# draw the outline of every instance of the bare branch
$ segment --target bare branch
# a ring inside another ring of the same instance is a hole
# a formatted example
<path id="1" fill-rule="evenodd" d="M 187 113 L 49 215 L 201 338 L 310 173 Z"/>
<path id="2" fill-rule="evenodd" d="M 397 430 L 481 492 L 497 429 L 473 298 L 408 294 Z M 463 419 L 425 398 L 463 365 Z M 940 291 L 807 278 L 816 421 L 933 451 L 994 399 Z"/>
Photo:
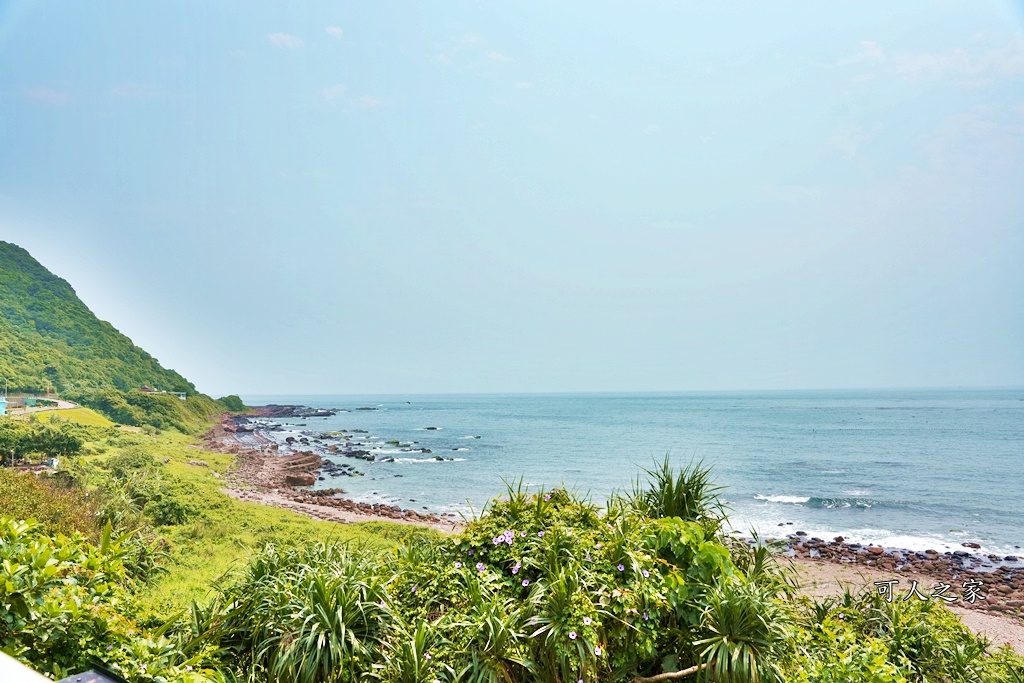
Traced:
<path id="1" fill-rule="evenodd" d="M 700 671 L 708 667 L 710 663 L 706 663 L 690 667 L 684 670 L 664 673 L 649 677 L 638 677 L 633 679 L 632 683 L 657 683 L 661 681 L 665 681 L 677 679 Z"/>

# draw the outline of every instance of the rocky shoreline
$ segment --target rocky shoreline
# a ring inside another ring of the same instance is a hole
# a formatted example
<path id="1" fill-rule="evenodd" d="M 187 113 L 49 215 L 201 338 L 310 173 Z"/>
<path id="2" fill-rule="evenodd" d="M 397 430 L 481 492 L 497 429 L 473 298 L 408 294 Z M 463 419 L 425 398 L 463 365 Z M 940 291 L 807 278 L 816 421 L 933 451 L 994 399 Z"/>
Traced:
<path id="1" fill-rule="evenodd" d="M 962 550 L 941 553 L 935 550 L 917 551 L 846 542 L 841 535 L 829 541 L 799 531 L 778 541 L 769 538 L 770 543 L 779 543 L 784 547 L 783 556 L 799 560 L 868 568 L 893 576 L 892 583 L 885 581 L 876 582 L 876 587 L 886 599 L 935 599 L 965 609 L 997 613 L 1024 620 L 1024 562 L 1017 556 L 983 555 Z"/>
<path id="2" fill-rule="evenodd" d="M 250 424 L 250 417 L 312 417 L 305 408 L 292 406 L 268 406 L 247 415 L 225 414 L 220 421 L 203 436 L 205 450 L 236 455 L 235 465 L 225 478 L 231 486 L 225 492 L 237 498 L 292 509 L 314 517 L 343 523 L 379 520 L 432 527 L 449 533 L 460 528 L 458 523 L 432 513 L 424 513 L 387 504 L 359 502 L 341 496 L 345 490 L 338 488 L 311 490 L 306 488 L 325 478 L 322 472 L 335 476 L 360 476 L 353 467 L 334 463 L 310 450 L 296 450 L 304 445 L 297 440 L 291 453 L 278 454 L 279 444 L 262 434 L 260 427 Z"/>

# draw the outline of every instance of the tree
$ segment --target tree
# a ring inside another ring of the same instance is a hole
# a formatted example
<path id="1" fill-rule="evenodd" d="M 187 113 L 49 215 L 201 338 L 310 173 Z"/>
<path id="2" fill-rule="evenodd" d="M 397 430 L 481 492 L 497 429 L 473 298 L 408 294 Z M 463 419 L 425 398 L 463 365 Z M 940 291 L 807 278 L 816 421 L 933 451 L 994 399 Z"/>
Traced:
<path id="1" fill-rule="evenodd" d="M 32 439 L 29 431 L 8 421 L 0 422 L 0 465 L 6 459 L 8 465 L 13 466 L 15 459 L 23 457 L 32 450 Z"/>

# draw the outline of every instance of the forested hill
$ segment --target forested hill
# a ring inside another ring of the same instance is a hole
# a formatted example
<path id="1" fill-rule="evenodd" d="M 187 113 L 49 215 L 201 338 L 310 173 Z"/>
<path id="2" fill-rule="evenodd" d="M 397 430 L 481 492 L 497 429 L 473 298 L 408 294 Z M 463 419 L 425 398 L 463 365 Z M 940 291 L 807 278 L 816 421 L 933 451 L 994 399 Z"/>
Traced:
<path id="1" fill-rule="evenodd" d="M 46 390 L 48 381 L 55 391 L 93 390 L 115 388 L 126 391 L 149 385 L 163 390 L 195 392 L 195 386 L 178 373 L 161 366 L 158 361 L 109 324 L 98 319 L 79 298 L 68 283 L 50 272 L 21 247 L 0 240 L 0 378 L 9 378 L 10 390 L 36 392 Z"/>

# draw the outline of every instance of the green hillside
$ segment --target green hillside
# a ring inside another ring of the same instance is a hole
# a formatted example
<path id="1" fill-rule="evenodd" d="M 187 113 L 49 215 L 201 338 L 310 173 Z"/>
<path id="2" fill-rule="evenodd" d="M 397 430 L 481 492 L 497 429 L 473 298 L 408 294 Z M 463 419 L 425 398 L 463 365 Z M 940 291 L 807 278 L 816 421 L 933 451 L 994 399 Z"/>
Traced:
<path id="1" fill-rule="evenodd" d="M 158 361 L 109 324 L 98 319 L 78 297 L 68 283 L 50 272 L 21 247 L 0 240 L 0 378 L 10 378 L 10 391 L 40 392 L 47 389 L 48 383 L 56 391 L 86 391 L 114 388 L 127 391 L 149 385 L 163 390 L 195 393 L 195 386 L 178 373 L 161 366 Z"/>

